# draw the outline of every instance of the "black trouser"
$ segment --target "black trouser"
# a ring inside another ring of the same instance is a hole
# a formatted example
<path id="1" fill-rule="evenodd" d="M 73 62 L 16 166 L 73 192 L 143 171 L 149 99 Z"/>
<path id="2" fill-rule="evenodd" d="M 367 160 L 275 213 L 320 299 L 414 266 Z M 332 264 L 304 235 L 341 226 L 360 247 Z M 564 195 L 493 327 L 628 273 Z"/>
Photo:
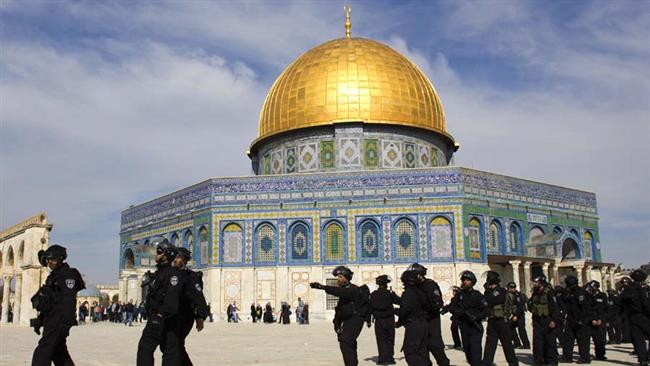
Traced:
<path id="1" fill-rule="evenodd" d="M 475 324 L 469 321 L 460 321 L 459 326 L 461 334 L 463 348 L 468 362 L 472 366 L 483 366 L 482 361 L 482 346 L 483 326 L 479 323 Z"/>
<path id="2" fill-rule="evenodd" d="M 455 348 L 460 347 L 462 347 L 458 324 L 459 323 L 454 320 L 452 320 L 450 329 L 452 334 L 454 345 Z"/>
<path id="3" fill-rule="evenodd" d="M 181 339 L 179 353 L 180 351 L 183 366 L 191 366 L 193 365 L 185 347 L 185 340 L 191 331 L 192 327 L 194 323 L 194 319 L 190 317 L 181 320 L 180 325 L 180 331 Z"/>
<path id="4" fill-rule="evenodd" d="M 378 351 L 378 363 L 394 362 L 395 323 L 394 318 L 392 314 L 391 316 L 382 318 L 376 318 L 374 328 Z"/>
<path id="5" fill-rule="evenodd" d="M 603 322 L 601 326 L 591 326 L 591 337 L 593 340 L 595 351 L 595 359 L 604 359 L 606 350 L 605 348 L 606 338 L 606 330 Z"/>
<path id="6" fill-rule="evenodd" d="M 177 318 L 171 318 L 163 321 L 161 318 L 151 315 L 148 319 L 138 345 L 137 358 L 137 366 L 154 366 L 154 355 L 155 350 L 159 345 L 163 355 L 162 360 L 162 365 L 167 366 L 179 366 L 182 362 L 180 350 L 181 338 L 180 329 Z"/>
<path id="7" fill-rule="evenodd" d="M 557 341 L 559 345 L 563 350 L 565 342 L 566 335 L 565 337 L 566 326 L 566 322 L 563 318 L 558 325 L 556 333 L 557 337 Z"/>
<path id="8" fill-rule="evenodd" d="M 650 360 L 648 358 L 649 352 L 646 341 L 650 339 L 650 319 L 642 314 L 636 314 L 629 317 L 630 334 L 632 342 L 640 364 L 646 363 Z"/>
<path id="9" fill-rule="evenodd" d="M 533 329 L 533 360 L 535 364 L 557 364 L 558 360 L 557 345 L 557 323 L 555 328 L 550 328 L 548 324 L 552 321 L 547 317 L 540 317 L 533 315 L 532 319 Z"/>
<path id="10" fill-rule="evenodd" d="M 522 346 L 526 347 L 530 347 L 530 342 L 526 331 L 525 314 L 517 315 L 517 321 L 511 323 L 511 329 L 513 337 L 513 343 L 516 348 Z"/>
<path id="11" fill-rule="evenodd" d="M 622 340 L 622 322 L 620 316 L 612 316 L 608 324 L 607 330 L 609 343 L 613 343 L 620 344 Z"/>
<path id="12" fill-rule="evenodd" d="M 568 322 L 565 327 L 565 330 L 563 342 L 563 360 L 568 360 L 572 359 L 575 340 L 578 344 L 579 357 L 581 361 L 590 361 L 590 326 L 586 324 L 579 325 L 577 324 L 572 324 Z"/>
<path id="13" fill-rule="evenodd" d="M 450 364 L 450 360 L 448 358 L 445 353 L 445 345 L 442 337 L 441 330 L 441 320 L 439 316 L 436 316 L 429 320 L 428 321 L 428 337 L 427 346 L 428 350 L 434 357 L 438 366 L 447 366 Z"/>
<path id="14" fill-rule="evenodd" d="M 406 361 L 409 366 L 430 366 L 431 362 L 429 358 L 428 343 L 429 324 L 427 320 L 423 318 L 415 318 L 406 323 L 404 341 L 402 349 L 404 353 Z"/>
<path id="15" fill-rule="evenodd" d="M 33 354 L 32 362 L 32 366 L 50 366 L 53 361 L 55 366 L 75 366 L 69 354 L 66 343 L 66 339 L 69 333 L 69 327 L 63 325 L 56 322 L 52 322 L 44 325 L 42 336 Z"/>
<path id="16" fill-rule="evenodd" d="M 362 318 L 358 316 L 352 316 L 342 322 L 341 328 L 337 336 L 340 348 L 343 358 L 345 366 L 354 366 L 358 365 L 357 350 L 357 339 L 362 329 L 364 323 Z"/>
<path id="17" fill-rule="evenodd" d="M 493 363 L 498 343 L 500 341 L 506 360 L 510 366 L 514 366 L 518 365 L 518 361 L 514 351 L 511 330 L 509 322 L 503 318 L 490 318 L 487 325 L 485 349 L 483 357 L 483 361 L 486 366 L 491 366 Z"/>

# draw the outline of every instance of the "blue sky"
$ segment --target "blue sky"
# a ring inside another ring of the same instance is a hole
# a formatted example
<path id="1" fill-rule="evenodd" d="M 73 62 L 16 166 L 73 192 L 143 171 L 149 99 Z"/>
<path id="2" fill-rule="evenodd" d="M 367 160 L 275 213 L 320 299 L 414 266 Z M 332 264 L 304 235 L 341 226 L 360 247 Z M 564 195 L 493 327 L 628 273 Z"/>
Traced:
<path id="1" fill-rule="evenodd" d="M 266 93 L 281 70 L 302 53 L 327 40 L 344 36 L 343 2 L 65 2 L 30 2 L 6 1 L 0 2 L 2 33 L 0 63 L 1 198 L 0 223 L 2 229 L 44 209 L 55 226 L 50 239 L 69 248 L 71 262 L 96 283 L 113 283 L 117 277 L 120 210 L 211 177 L 250 174 L 250 164 L 244 152 L 256 135 L 258 115 Z M 605 260 L 634 267 L 650 261 L 650 195 L 646 189 L 650 176 L 650 72 L 650 2 L 600 1 L 352 2 L 352 34 L 385 42 L 414 61 L 429 77 L 443 100 L 450 133 L 462 144 L 454 162 L 459 165 L 596 192 L 599 204 L 601 241 Z"/>

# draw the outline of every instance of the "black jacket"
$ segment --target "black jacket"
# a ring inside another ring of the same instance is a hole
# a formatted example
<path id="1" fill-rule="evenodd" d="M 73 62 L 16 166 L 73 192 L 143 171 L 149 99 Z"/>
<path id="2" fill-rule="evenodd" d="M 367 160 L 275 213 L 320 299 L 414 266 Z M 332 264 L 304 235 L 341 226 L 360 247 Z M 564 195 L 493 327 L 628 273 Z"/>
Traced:
<path id="1" fill-rule="evenodd" d="M 478 324 L 489 315 L 489 306 L 484 296 L 476 290 L 472 289 L 461 289 L 455 296 L 455 301 L 450 302 L 450 310 L 454 317 L 459 323 L 460 325 L 465 324 L 465 325 Z"/>
<path id="2" fill-rule="evenodd" d="M 332 286 L 326 285 L 324 288 L 325 292 L 338 297 L 337 304 L 335 308 L 335 321 L 344 321 L 353 316 L 362 316 L 362 314 L 358 314 L 354 303 L 359 300 L 360 292 L 358 286 L 349 283 L 343 287 L 339 286 Z"/>
<path id="3" fill-rule="evenodd" d="M 184 319 L 189 319 L 193 320 L 199 318 L 205 320 L 208 316 L 208 307 L 203 294 L 203 288 L 202 273 L 185 268 L 180 271 L 184 277 L 184 283 L 181 301 L 180 304 L 180 313 Z"/>
<path id="4" fill-rule="evenodd" d="M 80 274 L 75 268 L 71 268 L 67 263 L 63 263 L 60 267 L 52 271 L 47 278 L 45 284 L 51 291 L 53 297 L 54 297 L 50 311 L 46 313 L 42 314 L 44 323 L 56 323 L 69 328 L 69 327 L 77 324 L 76 319 L 76 308 L 77 292 L 85 288 L 85 284 Z"/>
<path id="5" fill-rule="evenodd" d="M 585 289 L 581 287 L 577 287 L 573 290 L 567 291 L 564 300 L 567 312 L 566 314 L 567 324 L 572 325 L 588 325 L 593 319 L 592 303 Z"/>
<path id="6" fill-rule="evenodd" d="M 426 308 L 427 296 L 423 289 L 417 286 L 406 286 L 401 298 L 400 307 L 398 310 L 398 321 L 396 326 L 400 326 L 405 325 L 414 320 L 421 319 L 426 320 L 429 316 L 428 312 Z"/>
<path id="7" fill-rule="evenodd" d="M 182 295 L 186 277 L 180 270 L 167 263 L 157 264 L 157 270 L 153 273 L 151 281 L 151 286 L 147 294 L 147 298 L 146 305 L 148 314 L 151 315 L 159 314 L 162 318 L 168 318 L 179 314 L 181 294 Z"/>
<path id="8" fill-rule="evenodd" d="M 392 291 L 390 291 L 386 288 L 378 288 L 377 290 L 373 291 L 370 297 L 370 304 L 372 311 L 373 316 L 375 319 L 388 318 L 394 316 L 394 309 L 393 304 L 400 304 L 400 297 Z"/>

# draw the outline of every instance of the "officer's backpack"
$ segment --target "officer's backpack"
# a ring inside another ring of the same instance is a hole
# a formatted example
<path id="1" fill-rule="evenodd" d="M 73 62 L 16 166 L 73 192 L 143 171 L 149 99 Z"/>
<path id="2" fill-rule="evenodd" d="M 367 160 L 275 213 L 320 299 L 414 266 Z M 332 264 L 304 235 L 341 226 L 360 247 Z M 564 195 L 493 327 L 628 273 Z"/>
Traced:
<path id="1" fill-rule="evenodd" d="M 363 285 L 359 287 L 359 300 L 355 302 L 355 312 L 360 315 L 361 315 L 364 321 L 370 321 L 372 312 L 372 309 L 370 305 L 370 291 L 367 285 Z"/>

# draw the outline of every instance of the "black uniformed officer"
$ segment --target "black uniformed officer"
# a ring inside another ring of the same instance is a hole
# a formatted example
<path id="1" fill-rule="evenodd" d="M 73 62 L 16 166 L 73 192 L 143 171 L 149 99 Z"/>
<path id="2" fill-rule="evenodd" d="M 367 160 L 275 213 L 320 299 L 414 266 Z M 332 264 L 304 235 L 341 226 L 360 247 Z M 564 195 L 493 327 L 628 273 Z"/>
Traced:
<path id="1" fill-rule="evenodd" d="M 493 365 L 494 358 L 496 351 L 497 345 L 500 341 L 508 365 L 515 366 L 519 364 L 516 356 L 514 350 L 512 338 L 512 332 L 510 324 L 516 310 L 510 294 L 500 285 L 500 275 L 494 271 L 488 271 L 486 282 L 487 287 L 484 295 L 489 307 L 488 323 L 486 333 L 487 334 L 483 359 L 484 364 L 487 366 Z"/>
<path id="2" fill-rule="evenodd" d="M 608 344 L 620 344 L 622 340 L 622 322 L 621 318 L 622 314 L 618 292 L 616 289 L 609 289 L 608 292 L 608 311 L 607 324 L 608 340 Z"/>
<path id="3" fill-rule="evenodd" d="M 388 285 L 391 281 L 390 277 L 386 275 L 381 275 L 376 278 L 377 289 L 373 291 L 370 297 L 370 304 L 375 325 L 374 327 L 378 351 L 378 357 L 377 364 L 382 365 L 391 365 L 395 364 L 394 355 L 395 331 L 395 321 L 394 316 L 395 314 L 393 304 L 400 304 L 400 297 L 391 290 L 388 289 Z"/>
<path id="4" fill-rule="evenodd" d="M 595 351 L 595 360 L 606 360 L 606 351 L 605 347 L 606 339 L 606 323 L 609 311 L 608 304 L 608 300 L 606 294 L 600 291 L 600 283 L 594 280 L 589 282 L 586 286 L 588 298 L 590 299 L 592 307 L 592 319 L 590 324 L 591 328 L 591 337 L 593 340 Z"/>
<path id="5" fill-rule="evenodd" d="M 416 273 L 418 282 L 420 287 L 424 292 L 427 297 L 427 301 L 425 307 L 427 311 L 428 327 L 427 349 L 433 356 L 439 366 L 447 366 L 451 363 L 445 353 L 445 347 L 441 331 L 441 326 L 440 311 L 444 305 L 444 301 L 438 284 L 432 279 L 426 277 L 427 268 L 417 263 L 413 263 L 408 269 Z"/>
<path id="6" fill-rule="evenodd" d="M 587 293 L 582 287 L 578 286 L 578 279 L 574 276 L 566 276 L 565 283 L 567 292 L 564 300 L 567 312 L 565 331 L 565 336 L 563 342 L 563 353 L 562 362 L 572 362 L 573 356 L 574 343 L 576 340 L 578 344 L 579 358 L 577 363 L 590 363 L 590 355 L 589 351 L 590 347 L 590 326 L 592 313 L 591 302 L 587 297 Z"/>
<path id="7" fill-rule="evenodd" d="M 482 359 L 482 345 L 483 327 L 481 322 L 489 314 L 489 306 L 484 296 L 479 292 L 473 289 L 476 282 L 476 278 L 473 272 L 466 270 L 461 273 L 461 289 L 455 297 L 456 301 L 452 302 L 451 311 L 454 316 L 458 319 L 464 351 L 468 362 L 472 366 L 483 366 Z"/>
<path id="8" fill-rule="evenodd" d="M 631 278 L 624 278 L 620 280 L 623 287 L 620 296 L 621 304 L 624 315 L 628 320 L 632 342 L 640 365 L 647 366 L 649 353 L 647 348 L 646 339 L 650 339 L 650 297 L 645 282 L 647 274 L 640 270 L 635 270 L 630 275 Z"/>
<path id="9" fill-rule="evenodd" d="M 150 276 L 145 304 L 147 315 L 147 321 L 138 345 L 137 358 L 137 366 L 154 366 L 154 351 L 159 345 L 162 352 L 162 364 L 166 366 L 176 366 L 182 364 L 182 357 L 180 349 L 181 343 L 179 308 L 179 304 L 184 284 L 183 281 L 184 277 L 180 270 L 171 265 L 178 252 L 178 248 L 172 245 L 164 237 L 153 241 L 156 245 L 156 263 L 157 270 Z"/>
<path id="10" fill-rule="evenodd" d="M 557 329 L 556 333 L 558 341 L 559 346 L 563 349 L 564 345 L 565 334 L 566 320 L 566 316 L 567 312 L 565 298 L 566 300 L 566 291 L 563 287 L 558 285 L 554 287 L 554 292 L 558 305 L 560 313 L 560 317 L 559 322 L 557 325 Z"/>
<path id="11" fill-rule="evenodd" d="M 350 283 L 353 273 L 350 269 L 344 266 L 338 266 L 332 271 L 332 275 L 337 277 L 337 282 L 338 286 L 333 286 L 323 285 L 317 282 L 310 283 L 310 287 L 323 290 L 327 293 L 338 297 L 337 304 L 335 310 L 334 325 L 345 366 L 354 366 L 358 365 L 357 350 L 357 339 L 363 327 L 364 318 L 359 309 L 360 299 L 360 294 L 359 287 Z"/>
<path id="12" fill-rule="evenodd" d="M 404 288 L 398 313 L 399 318 L 396 327 L 405 326 L 405 335 L 402 350 L 404 353 L 406 361 L 409 366 L 430 366 L 431 362 L 429 358 L 429 353 L 427 345 L 428 339 L 428 312 L 426 308 L 427 296 L 422 288 L 416 271 L 408 269 L 402 273 L 401 278 Z"/>
<path id="13" fill-rule="evenodd" d="M 178 247 L 178 254 L 174 260 L 173 265 L 179 269 L 184 276 L 183 282 L 184 286 L 179 308 L 181 341 L 180 350 L 183 361 L 182 365 L 187 366 L 191 366 L 192 363 L 185 348 L 185 339 L 190 332 L 195 321 L 197 331 L 200 332 L 204 326 L 204 321 L 208 315 L 208 308 L 203 293 L 203 289 L 202 272 L 192 270 L 187 267 L 187 263 L 191 258 L 191 251 L 182 247 Z"/>
<path id="14" fill-rule="evenodd" d="M 462 344 L 459 331 L 458 324 L 456 317 L 452 314 L 450 318 L 451 322 L 450 327 L 450 331 L 451 331 L 455 349 L 462 349 Z M 440 314 L 445 314 L 451 311 L 450 309 L 453 307 L 453 303 L 457 300 L 456 295 L 460 290 L 460 288 L 456 286 L 452 286 L 452 298 L 449 304 L 445 305 L 442 310 Z"/>
<path id="15" fill-rule="evenodd" d="M 77 325 L 76 318 L 76 306 L 77 292 L 85 288 L 85 284 L 77 270 L 63 262 L 67 257 L 67 250 L 59 245 L 52 245 L 46 250 L 40 250 L 37 255 L 41 266 L 47 266 L 51 271 L 44 284 L 32 298 L 32 303 L 38 312 L 38 318 L 32 319 L 31 324 L 37 334 L 40 334 L 40 327 L 43 326 L 43 334 L 33 354 L 32 366 L 48 366 L 52 364 L 70 366 L 74 365 L 67 348 L 66 339 L 72 326 Z"/>
<path id="16" fill-rule="evenodd" d="M 513 303 L 515 307 L 515 311 L 512 318 L 511 327 L 513 338 L 513 344 L 515 348 L 530 349 L 530 342 L 527 334 L 525 318 L 526 306 L 528 299 L 526 295 L 518 291 L 515 282 L 509 282 L 506 287 L 508 292 L 511 294 Z"/>
<path id="17" fill-rule="evenodd" d="M 554 295 L 553 291 L 547 281 L 545 276 L 542 275 L 532 278 L 533 288 L 532 295 L 528 303 L 528 310 L 532 313 L 533 335 L 533 361 L 535 365 L 557 365 L 558 361 L 557 344 L 557 337 L 558 325 L 561 319 L 560 308 Z"/>

